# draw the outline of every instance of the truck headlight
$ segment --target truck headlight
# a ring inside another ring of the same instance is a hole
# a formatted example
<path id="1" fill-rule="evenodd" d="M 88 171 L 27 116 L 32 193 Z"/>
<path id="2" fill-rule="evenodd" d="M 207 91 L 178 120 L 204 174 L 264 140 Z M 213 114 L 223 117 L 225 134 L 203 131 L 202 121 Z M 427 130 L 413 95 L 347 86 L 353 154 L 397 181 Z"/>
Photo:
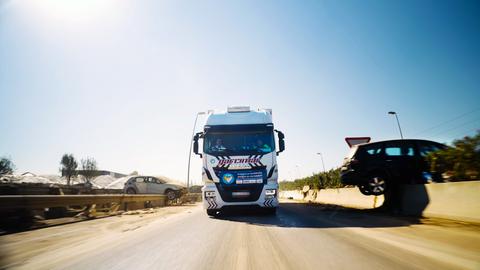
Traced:
<path id="1" fill-rule="evenodd" d="M 265 194 L 268 195 L 275 195 L 276 193 L 276 189 L 266 189 Z"/>
<path id="2" fill-rule="evenodd" d="M 265 198 L 267 199 L 271 199 L 275 197 L 276 195 L 276 189 L 266 189 L 265 192 Z"/>
<path id="3" fill-rule="evenodd" d="M 215 196 L 215 192 L 213 191 L 206 191 L 205 194 L 205 198 L 214 198 Z"/>

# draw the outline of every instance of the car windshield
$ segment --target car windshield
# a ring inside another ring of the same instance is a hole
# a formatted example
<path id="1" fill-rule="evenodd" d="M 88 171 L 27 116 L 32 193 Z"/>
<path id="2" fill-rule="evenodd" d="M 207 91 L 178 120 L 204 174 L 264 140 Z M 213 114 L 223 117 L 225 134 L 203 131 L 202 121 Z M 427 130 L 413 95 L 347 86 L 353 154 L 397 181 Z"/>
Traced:
<path id="1" fill-rule="evenodd" d="M 269 153 L 275 150 L 273 131 L 255 131 L 253 132 L 209 132 L 205 135 L 204 144 L 204 151 L 205 153 L 214 155 L 253 154 Z"/>

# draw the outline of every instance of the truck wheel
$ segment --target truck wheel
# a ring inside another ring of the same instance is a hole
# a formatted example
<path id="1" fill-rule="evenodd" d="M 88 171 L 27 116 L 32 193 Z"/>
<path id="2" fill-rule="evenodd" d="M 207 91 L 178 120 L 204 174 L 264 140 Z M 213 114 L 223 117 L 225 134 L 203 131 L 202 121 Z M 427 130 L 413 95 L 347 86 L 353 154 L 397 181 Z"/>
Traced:
<path id="1" fill-rule="evenodd" d="M 206 211 L 208 216 L 215 217 L 217 216 L 217 212 L 219 212 L 215 209 L 207 209 Z"/>
<path id="2" fill-rule="evenodd" d="M 176 196 L 176 195 L 175 191 L 169 189 L 165 192 L 165 196 L 166 195 L 168 200 L 171 201 L 175 200 Z"/>
<path id="3" fill-rule="evenodd" d="M 275 207 L 271 208 L 265 208 L 265 213 L 268 215 L 276 215 L 277 208 Z"/>
<path id="4" fill-rule="evenodd" d="M 134 189 L 130 188 L 126 190 L 128 191 L 125 193 L 130 194 L 136 194 L 136 191 Z"/>

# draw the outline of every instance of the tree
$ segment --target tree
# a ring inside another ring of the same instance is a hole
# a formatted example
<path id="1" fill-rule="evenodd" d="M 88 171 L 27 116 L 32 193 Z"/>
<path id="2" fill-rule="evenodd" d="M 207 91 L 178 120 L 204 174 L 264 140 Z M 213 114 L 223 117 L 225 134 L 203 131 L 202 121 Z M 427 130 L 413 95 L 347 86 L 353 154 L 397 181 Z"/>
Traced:
<path id="1" fill-rule="evenodd" d="M 77 175 L 77 169 L 78 165 L 77 162 L 74 157 L 73 154 L 64 154 L 62 157 L 60 164 L 61 165 L 60 170 L 61 174 L 67 178 L 67 185 L 71 185 L 71 178 Z"/>
<path id="2" fill-rule="evenodd" d="M 440 150 L 430 153 L 427 157 L 431 167 L 431 172 L 447 175 L 450 177 L 450 181 L 460 181 L 480 179 L 480 131 L 474 136 L 470 137 L 468 136 L 453 142 L 453 147 L 449 147 L 443 150 Z"/>
<path id="3" fill-rule="evenodd" d="M 15 168 L 14 164 L 13 163 L 9 158 L 3 157 L 0 160 L 0 175 L 11 174 L 12 174 Z"/>
<path id="4" fill-rule="evenodd" d="M 296 179 L 293 181 L 281 181 L 279 184 L 281 190 L 301 190 L 305 186 L 309 186 L 314 189 L 337 188 L 345 186 L 341 183 L 340 176 L 340 168 L 336 168 L 328 171 L 324 172 L 317 173 L 300 179 Z"/>
<path id="5" fill-rule="evenodd" d="M 88 157 L 86 159 L 82 159 L 81 161 L 82 167 L 82 172 L 81 174 L 85 177 L 86 183 L 90 183 L 90 181 L 93 177 L 97 175 L 97 163 L 95 159 Z"/>

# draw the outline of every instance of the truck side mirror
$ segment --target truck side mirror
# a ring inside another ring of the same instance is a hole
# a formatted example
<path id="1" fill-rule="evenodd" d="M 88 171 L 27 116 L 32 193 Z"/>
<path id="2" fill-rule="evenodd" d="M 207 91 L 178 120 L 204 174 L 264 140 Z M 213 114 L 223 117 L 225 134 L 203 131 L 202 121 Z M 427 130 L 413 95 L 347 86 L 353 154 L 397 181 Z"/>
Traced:
<path id="1" fill-rule="evenodd" d="M 202 154 L 198 152 L 198 147 L 199 147 L 198 143 L 198 139 L 201 138 L 202 132 L 201 132 L 194 134 L 193 143 L 193 151 L 195 154 L 200 155 L 201 158 L 202 156 Z"/>
<path id="2" fill-rule="evenodd" d="M 284 135 L 281 131 L 275 130 L 275 133 L 276 131 L 278 136 L 279 142 L 279 152 L 278 150 L 276 154 L 279 155 L 279 153 L 283 152 L 285 149 L 285 144 L 284 140 L 285 136 Z"/>

